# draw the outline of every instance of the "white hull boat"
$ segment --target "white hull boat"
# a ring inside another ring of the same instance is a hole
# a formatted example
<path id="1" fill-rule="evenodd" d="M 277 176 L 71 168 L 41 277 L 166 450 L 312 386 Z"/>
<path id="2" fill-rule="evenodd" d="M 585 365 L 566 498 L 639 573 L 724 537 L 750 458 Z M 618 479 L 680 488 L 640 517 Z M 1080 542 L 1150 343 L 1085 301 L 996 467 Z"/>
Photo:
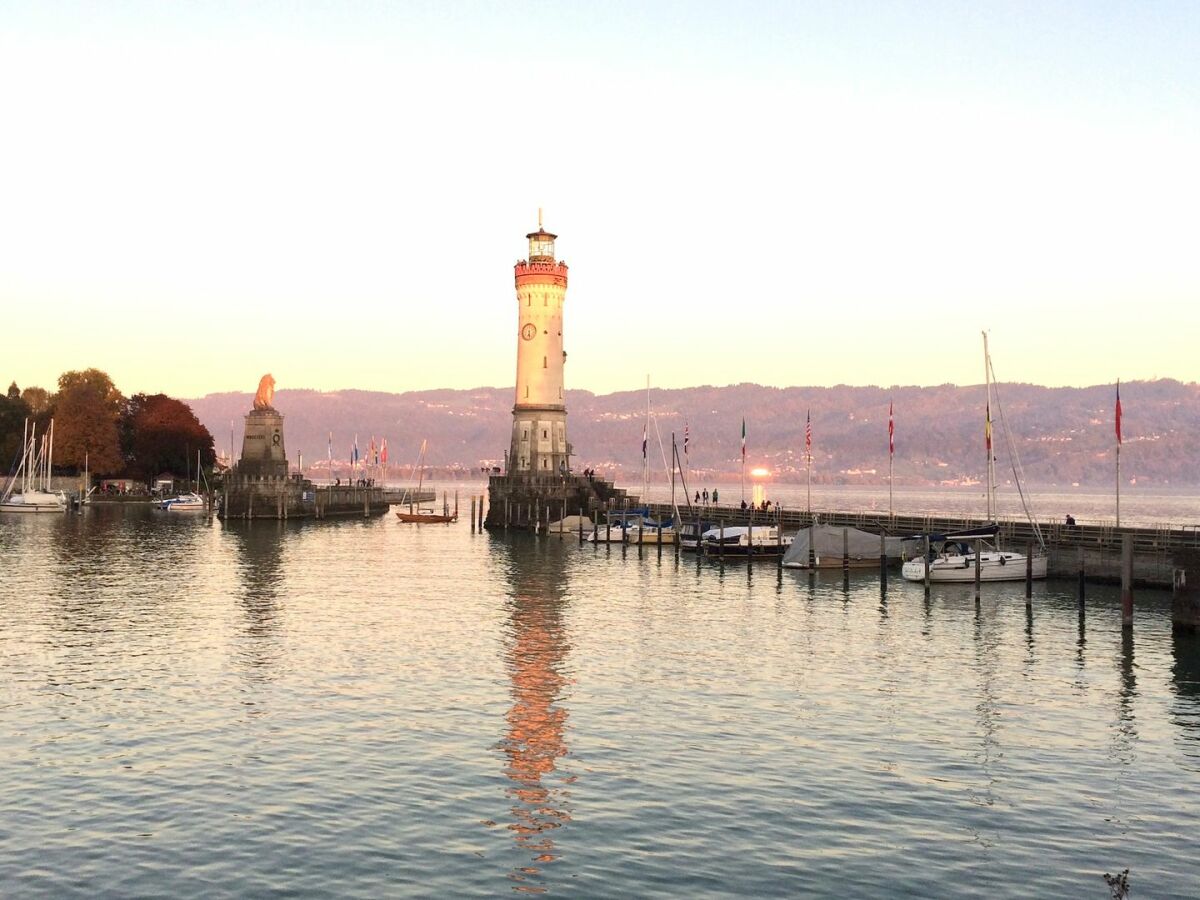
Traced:
<path id="1" fill-rule="evenodd" d="M 34 490 L 20 494 L 15 494 L 0 504 L 0 512 L 41 513 L 58 513 L 67 510 L 67 498 L 60 492 L 53 492 L 38 490 Z"/>
<path id="2" fill-rule="evenodd" d="M 194 492 L 162 500 L 157 507 L 167 511 L 178 512 L 203 511 L 206 507 L 204 498 Z"/>
<path id="3" fill-rule="evenodd" d="M 16 470 L 0 492 L 0 512 L 28 513 L 65 512 L 68 508 L 68 500 L 64 492 L 51 490 L 54 426 L 52 419 L 47 431 L 39 439 L 36 433 L 36 425 L 32 425 L 27 418 L 23 434 L 21 458 Z"/>
<path id="4" fill-rule="evenodd" d="M 981 582 L 1022 581 L 1027 577 L 1027 557 L 1022 553 L 1003 550 L 982 550 L 979 561 Z M 950 553 L 939 555 L 929 563 L 929 579 L 931 583 L 973 583 L 975 579 L 975 553 Z M 925 568 L 923 559 L 918 558 L 904 562 L 901 575 L 908 581 L 924 582 Z M 1047 557 L 1035 555 L 1032 559 L 1032 578 L 1037 579 L 1047 578 Z"/>

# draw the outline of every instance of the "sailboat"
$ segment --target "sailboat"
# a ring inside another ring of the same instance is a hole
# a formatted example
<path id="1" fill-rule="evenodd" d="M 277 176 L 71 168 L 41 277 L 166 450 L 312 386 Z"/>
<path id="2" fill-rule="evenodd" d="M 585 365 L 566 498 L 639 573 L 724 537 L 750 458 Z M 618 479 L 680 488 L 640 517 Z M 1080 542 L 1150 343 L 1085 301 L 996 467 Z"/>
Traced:
<path id="1" fill-rule="evenodd" d="M 51 489 L 54 424 L 52 419 L 47 431 L 38 439 L 36 432 L 36 424 L 32 424 L 26 419 L 23 433 L 22 454 L 20 462 L 0 495 L 0 512 L 61 512 L 67 509 L 68 503 L 65 493 Z"/>
<path id="2" fill-rule="evenodd" d="M 676 540 L 675 519 L 665 521 L 652 519 L 647 512 L 631 518 L 627 515 L 621 522 L 621 537 L 613 538 L 611 531 L 608 536 L 610 542 L 614 540 L 635 544 L 673 544 Z M 650 474 L 649 453 L 649 430 L 652 422 L 650 400 L 650 378 L 648 374 L 646 394 L 646 417 L 643 433 L 643 478 L 641 499 L 645 504 L 648 500 Z M 666 464 L 661 435 L 658 431 L 657 420 L 653 421 L 660 449 L 664 454 L 664 469 Z M 674 472 L 672 468 L 672 488 Z M 672 494 L 672 505 L 675 500 Z"/>
<path id="3" fill-rule="evenodd" d="M 985 433 L 987 485 L 986 503 L 988 524 L 982 527 L 953 533 L 913 536 L 931 539 L 931 559 L 920 557 L 904 562 L 901 575 L 908 581 L 925 581 L 927 564 L 929 582 L 974 582 L 977 561 L 980 581 L 1020 581 L 1026 578 L 1027 568 L 1035 579 L 1047 578 L 1047 560 L 1040 531 L 1030 515 L 1021 481 L 1019 457 L 997 396 L 997 404 L 1012 459 L 1014 477 L 1025 511 L 1043 552 L 1034 555 L 1030 561 L 1023 553 L 1001 548 L 999 544 L 999 526 L 995 524 L 996 512 L 995 489 L 995 462 L 991 413 L 994 375 L 986 330 L 983 334 L 985 370 Z"/>
<path id="4" fill-rule="evenodd" d="M 174 512 L 202 511 L 207 507 L 204 497 L 195 490 L 169 498 L 165 498 L 158 505 L 158 509 Z M 202 475 L 200 460 L 200 451 L 197 450 L 197 485 Z"/>
<path id="5" fill-rule="evenodd" d="M 457 492 L 454 512 L 449 510 L 448 503 L 444 501 L 442 514 L 435 513 L 432 508 L 425 510 L 418 508 L 414 510 L 411 498 L 408 503 L 408 511 L 400 510 L 395 513 L 399 521 L 407 523 L 449 523 L 457 521 L 458 516 L 457 507 Z M 416 495 L 420 497 L 423 484 L 424 465 L 427 443 L 424 439 L 420 449 L 417 464 L 419 471 Z"/>

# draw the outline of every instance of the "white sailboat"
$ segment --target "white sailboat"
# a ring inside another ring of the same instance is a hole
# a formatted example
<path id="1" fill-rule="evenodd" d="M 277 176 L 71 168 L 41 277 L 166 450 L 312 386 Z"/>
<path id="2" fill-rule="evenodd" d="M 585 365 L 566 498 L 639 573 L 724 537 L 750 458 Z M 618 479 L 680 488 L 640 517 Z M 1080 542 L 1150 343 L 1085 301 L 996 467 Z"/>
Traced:
<path id="1" fill-rule="evenodd" d="M 1013 463 L 1013 473 L 1025 510 L 1042 550 L 1029 560 L 1024 553 L 1003 549 L 999 545 L 999 528 L 995 523 L 997 512 L 995 496 L 995 461 L 991 412 L 994 374 L 988 348 L 988 338 L 986 330 L 983 334 L 985 369 L 985 434 L 987 483 L 986 488 L 987 526 L 954 533 L 928 535 L 932 547 L 930 560 L 920 557 L 904 562 L 901 575 L 908 581 L 925 581 L 927 564 L 929 582 L 974 582 L 977 557 L 980 581 L 1020 581 L 1026 578 L 1028 569 L 1034 579 L 1046 579 L 1048 566 L 1040 531 L 1030 515 L 1021 481 L 1019 457 L 997 398 L 997 407 L 1000 413 Z M 986 546 L 985 541 L 993 541 L 996 546 Z"/>
<path id="2" fill-rule="evenodd" d="M 21 461 L 0 495 L 0 512 L 62 512 L 68 508 L 67 496 L 61 491 L 53 491 L 51 487 L 54 423 L 51 419 L 48 431 L 41 435 L 40 440 L 36 434 L 36 424 L 32 424 L 26 418 L 23 436 Z"/>
<path id="3" fill-rule="evenodd" d="M 204 497 L 196 491 L 191 491 L 170 498 L 166 498 L 159 502 L 158 508 L 171 512 L 187 512 L 202 511 L 206 509 L 206 502 Z M 200 462 L 200 451 L 197 450 L 197 485 L 202 477 Z"/>

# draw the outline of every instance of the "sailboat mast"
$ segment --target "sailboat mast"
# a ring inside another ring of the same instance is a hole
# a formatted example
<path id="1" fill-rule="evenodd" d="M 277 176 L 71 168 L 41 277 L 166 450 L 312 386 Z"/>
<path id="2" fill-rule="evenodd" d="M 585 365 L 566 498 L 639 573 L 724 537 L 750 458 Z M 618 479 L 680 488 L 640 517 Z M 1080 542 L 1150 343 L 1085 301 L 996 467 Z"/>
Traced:
<path id="1" fill-rule="evenodd" d="M 985 401 L 985 447 L 987 455 L 986 466 L 986 492 L 987 519 L 989 523 L 995 520 L 994 477 L 994 456 L 992 444 L 992 429 L 990 413 L 991 397 L 991 381 L 990 362 L 987 331 L 983 331 L 986 400 Z"/>
<path id="2" fill-rule="evenodd" d="M 648 452 L 648 429 L 650 421 L 650 376 L 648 373 L 646 381 L 647 385 L 646 392 L 646 422 L 644 430 L 643 451 L 643 482 L 642 499 L 643 503 L 648 502 L 647 494 L 648 494 L 649 471 Z"/>

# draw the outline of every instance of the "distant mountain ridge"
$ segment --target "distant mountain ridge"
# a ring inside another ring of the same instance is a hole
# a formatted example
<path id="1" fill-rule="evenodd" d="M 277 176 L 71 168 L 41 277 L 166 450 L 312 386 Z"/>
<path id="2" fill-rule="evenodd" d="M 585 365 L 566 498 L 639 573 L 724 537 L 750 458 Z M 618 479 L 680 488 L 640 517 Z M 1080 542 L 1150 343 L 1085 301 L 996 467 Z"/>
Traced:
<path id="1" fill-rule="evenodd" d="M 741 421 L 747 421 L 747 466 L 766 466 L 781 480 L 804 479 L 805 416 L 812 411 L 813 480 L 820 483 L 877 483 L 887 480 L 888 402 L 895 403 L 896 484 L 924 484 L 982 479 L 985 465 L 983 386 L 815 387 L 775 388 L 746 384 L 651 390 L 651 407 L 668 461 L 672 431 L 682 449 L 685 421 L 690 429 L 690 466 L 715 477 L 739 472 Z M 405 392 L 278 390 L 274 405 L 286 416 L 286 445 L 293 460 L 300 450 L 308 462 L 326 458 L 328 433 L 333 432 L 333 458 L 347 460 L 355 434 L 364 456 L 371 438 L 387 437 L 392 465 L 411 465 L 423 439 L 428 441 L 427 460 L 432 467 L 478 471 L 481 465 L 501 465 L 509 442 L 513 388 Z M 1029 484 L 1111 484 L 1114 477 L 1114 390 L 1112 385 L 1063 389 L 1007 382 L 998 386 L 993 414 L 998 473 L 1009 472 L 1002 415 L 1008 420 Z M 1123 423 L 1122 474 L 1143 484 L 1200 485 L 1200 385 L 1164 379 L 1122 384 Z M 566 397 L 575 468 L 594 467 L 627 481 L 640 479 L 642 434 L 647 400 L 644 390 L 601 395 L 570 389 Z M 227 447 L 233 421 L 235 453 L 240 447 L 243 417 L 252 405 L 252 393 L 222 393 L 187 401 L 215 437 L 218 450 Z M 663 468 L 654 426 L 650 433 L 651 465 Z"/>

